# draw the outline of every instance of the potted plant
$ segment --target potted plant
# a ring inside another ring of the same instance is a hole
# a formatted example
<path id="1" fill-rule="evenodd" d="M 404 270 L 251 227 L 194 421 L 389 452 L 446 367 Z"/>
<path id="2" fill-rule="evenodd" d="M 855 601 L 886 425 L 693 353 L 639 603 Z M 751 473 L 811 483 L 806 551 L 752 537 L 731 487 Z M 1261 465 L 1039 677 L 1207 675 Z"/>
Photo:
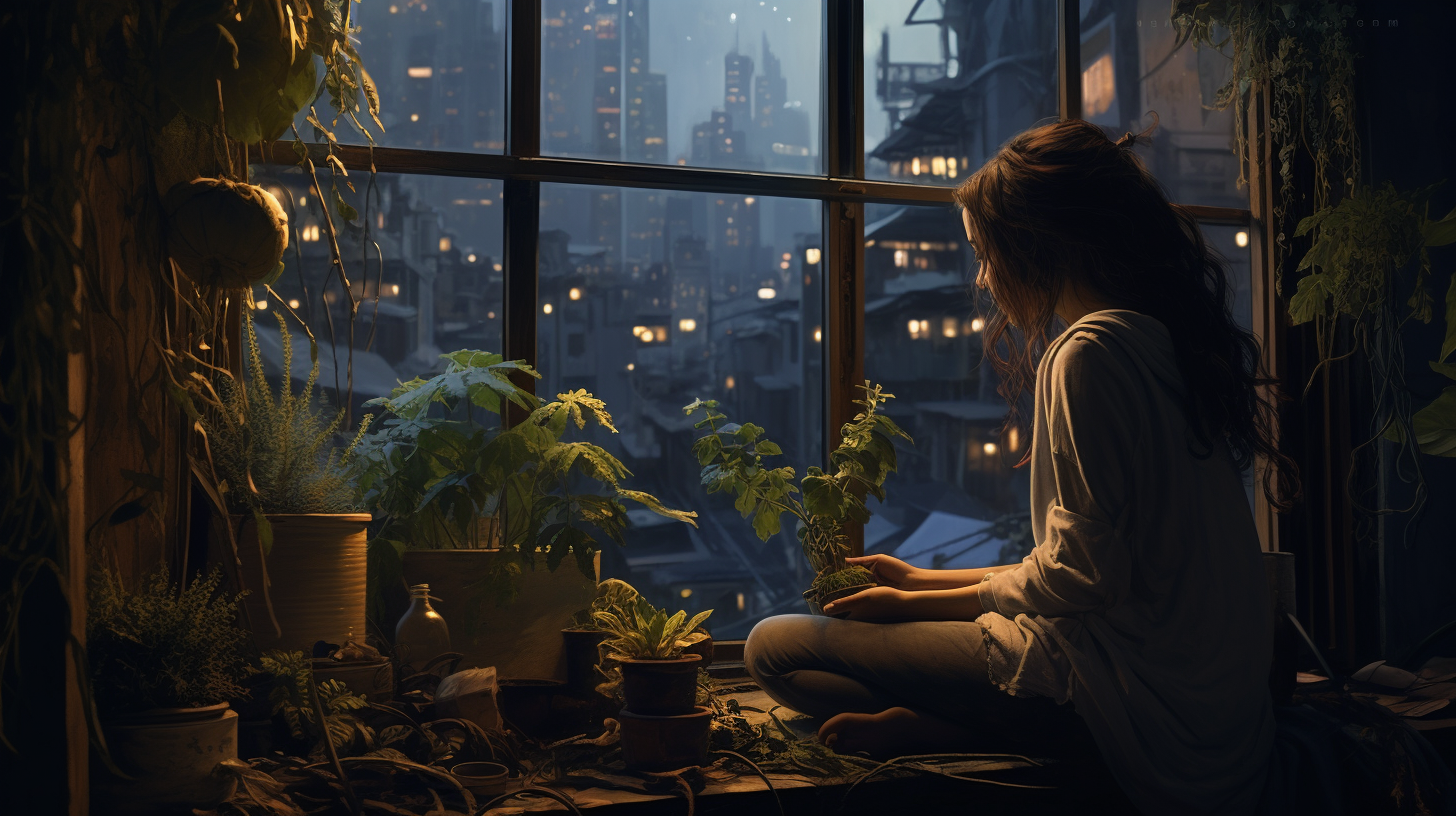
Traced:
<path id="1" fill-rule="evenodd" d="M 731 423 L 714 400 L 696 400 L 682 409 L 690 416 L 702 409 L 704 416 L 694 426 L 709 431 L 692 446 L 708 493 L 729 492 L 736 494 L 735 507 L 745 519 L 752 516 L 755 533 L 764 541 L 781 531 L 780 515 L 789 511 L 798 519 L 797 537 L 815 576 L 804 596 L 812 612 L 820 615 L 825 604 L 875 585 L 871 573 L 863 567 L 845 564 L 851 548 L 842 528 L 846 522 L 864 523 L 872 516 L 864 501 L 866 493 L 884 501 L 884 480 L 898 467 L 894 439 L 914 440 L 879 410 L 893 396 L 867 381 L 861 387 L 866 399 L 854 401 L 865 408 L 841 428 L 841 443 L 830 455 L 831 472 L 810 466 L 801 480 L 803 501 L 792 496 L 801 490 L 792 483 L 796 471 L 791 467 L 768 468 L 763 463 L 764 457 L 782 454 L 781 447 L 763 437 L 764 429 L 751 423 Z"/>
<path id="2" fill-rule="evenodd" d="M 304 389 L 295 394 L 290 383 L 293 356 L 292 337 L 281 313 L 278 317 L 284 369 L 276 396 L 267 380 L 251 313 L 243 321 L 249 359 L 248 387 L 226 375 L 218 380 L 219 409 L 198 417 L 205 434 L 219 492 L 213 496 L 228 523 L 213 536 L 213 559 L 236 567 L 242 588 L 249 590 L 243 609 L 260 647 L 313 651 L 318 640 L 340 645 L 365 635 L 366 529 L 370 514 L 361 511 L 358 494 L 345 467 L 351 451 L 369 425 L 367 416 L 352 444 L 341 453 L 332 445 L 343 420 L 343 412 L 327 413 L 317 387 L 318 365 L 316 354 Z"/>
<path id="3" fill-rule="evenodd" d="M 625 704 L 619 715 L 623 759 L 630 770 L 665 771 L 706 763 L 708 733 L 714 710 L 697 705 L 698 671 L 703 662 L 702 656 L 685 651 L 707 637 L 698 630 L 713 610 L 704 611 L 689 619 L 683 610 L 670 615 L 639 596 L 633 602 L 592 612 L 593 619 L 607 634 L 601 648 L 604 655 L 602 672 L 610 680 L 600 688 L 618 690 Z"/>
<path id="4" fill-rule="evenodd" d="M 109 570 L 98 570 L 89 582 L 86 649 L 93 693 L 112 767 L 93 771 L 92 785 L 112 813 L 152 813 L 214 806 L 230 793 L 230 786 L 212 772 L 217 763 L 237 757 L 237 715 L 227 701 L 241 697 L 249 668 L 239 651 L 248 633 L 235 625 L 239 597 L 220 594 L 221 573 L 216 570 L 179 590 L 164 568 L 143 581 L 135 593 L 126 592 L 119 577 Z"/>
<path id="5" fill-rule="evenodd" d="M 568 627 L 562 630 L 568 688 L 577 696 L 589 697 L 595 690 L 597 670 L 601 658 L 600 648 L 610 632 L 595 619 L 596 612 L 609 613 L 622 619 L 627 619 L 629 609 L 635 605 L 640 595 L 630 584 L 619 579 L 608 579 L 599 583 L 590 607 L 581 610 L 574 614 Z"/>
<path id="6" fill-rule="evenodd" d="M 369 547 L 373 602 L 382 611 L 384 586 L 427 583 L 441 600 L 442 612 L 471 636 L 472 645 L 456 644 L 468 665 L 494 665 L 502 678 L 553 678 L 562 674 L 562 630 L 572 611 L 589 604 L 596 587 L 598 534 L 622 545 L 628 522 L 623 500 L 634 501 L 666 517 L 694 524 L 695 513 L 670 509 L 647 493 L 627 489 L 622 482 L 631 474 L 614 456 L 595 444 L 564 439 L 571 425 L 582 431 L 590 420 L 611 433 L 617 432 L 604 404 L 582 389 L 557 395 L 556 401 L 543 402 L 510 380 L 511 375 L 540 377 L 530 366 L 489 352 L 464 350 L 441 356 L 446 368 L 439 376 L 402 383 L 389 397 L 366 403 L 382 408 L 386 418 L 357 447 L 356 474 L 366 502 L 384 522 Z M 510 626 L 483 626 L 491 606 L 510 607 Z M 528 415 L 510 427 L 503 427 L 504 406 L 513 404 Z M 557 570 L 568 558 L 577 565 L 576 575 Z"/>
<path id="7" fill-rule="evenodd" d="M 689 619 L 683 610 L 670 615 L 665 610 L 656 608 L 644 598 L 637 597 L 635 601 L 618 608 L 593 612 L 593 618 L 607 634 L 601 648 L 620 674 L 622 698 L 627 709 L 637 714 L 652 716 L 676 716 L 692 713 L 696 697 L 697 671 L 702 663 L 702 656 L 684 651 L 707 636 L 695 630 L 711 615 L 712 609 L 702 612 Z"/>

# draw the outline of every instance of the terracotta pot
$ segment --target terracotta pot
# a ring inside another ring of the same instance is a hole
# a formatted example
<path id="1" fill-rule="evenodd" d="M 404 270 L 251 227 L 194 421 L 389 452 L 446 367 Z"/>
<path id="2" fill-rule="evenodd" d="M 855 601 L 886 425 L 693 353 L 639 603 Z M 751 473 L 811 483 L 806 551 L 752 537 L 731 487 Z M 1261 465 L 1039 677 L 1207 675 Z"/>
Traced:
<path id="1" fill-rule="evenodd" d="M 235 787 L 235 780 L 213 776 L 213 769 L 221 760 L 237 759 L 238 715 L 224 703 L 208 707 L 184 709 L 159 709 L 105 720 L 103 729 L 112 760 L 131 780 L 120 779 L 101 767 L 94 768 L 91 778 L 93 802 L 104 803 L 107 814 L 190 813 L 193 808 L 212 808 L 230 795 Z"/>
<path id="2" fill-rule="evenodd" d="M 467 789 L 477 797 L 493 797 L 505 792 L 509 776 L 509 768 L 499 763 L 482 761 L 461 763 L 454 766 L 451 770 L 452 775 Z"/>
<path id="3" fill-rule="evenodd" d="M 555 707 L 555 698 L 566 691 L 567 687 L 564 682 L 553 680 L 517 678 L 499 681 L 499 706 L 501 715 L 513 728 L 527 736 L 538 738 L 552 733 L 556 724 Z"/>
<path id="4" fill-rule="evenodd" d="M 878 585 L 871 583 L 846 587 L 823 594 L 820 598 L 820 608 L 816 614 L 824 615 L 823 607 L 835 601 L 855 594 Z M 828 616 L 839 619 L 848 618 L 849 612 L 839 612 Z"/>
<path id="5" fill-rule="evenodd" d="M 596 670 L 599 663 L 599 647 L 606 637 L 606 633 L 597 630 L 581 629 L 564 629 L 561 633 L 563 638 L 565 657 L 567 686 L 571 693 L 584 698 L 595 696 L 595 688 L 601 679 Z"/>
<path id="6" fill-rule="evenodd" d="M 596 581 L 580 573 L 573 559 L 563 562 L 554 573 L 545 568 L 545 557 L 537 556 L 534 569 L 522 567 L 515 601 L 501 608 L 493 598 L 483 597 L 478 584 L 490 574 L 493 565 L 501 559 L 518 559 L 517 554 L 489 550 L 406 550 L 403 560 L 404 577 L 409 584 L 429 583 L 431 596 L 441 600 L 431 603 L 450 626 L 454 650 L 465 654 L 460 667 L 495 667 L 500 678 L 539 678 L 567 680 L 562 631 L 576 611 L 589 607 L 596 591 Z"/>
<path id="7" fill-rule="evenodd" d="M 696 707 L 689 713 L 676 716 L 646 716 L 624 710 L 620 713 L 621 743 L 624 761 L 629 769 L 653 772 L 665 772 L 687 767 L 704 765 L 707 761 L 708 737 L 713 711 L 707 707 Z"/>
<path id="8" fill-rule="evenodd" d="M 695 632 L 708 635 L 705 639 L 684 649 L 684 654 L 694 654 L 699 656 L 702 660 L 701 667 L 706 668 L 712 664 L 714 655 L 714 643 L 712 637 L 700 626 Z"/>
<path id="9" fill-rule="evenodd" d="M 348 514 L 296 514 L 267 516 L 273 531 L 273 548 L 265 556 L 261 552 L 253 517 L 233 517 L 231 521 L 238 547 L 238 571 L 249 594 L 242 600 L 248 622 L 260 649 L 301 650 L 307 658 L 318 640 L 341 645 L 351 637 L 362 640 L 366 631 L 366 526 L 371 517 L 365 513 Z M 232 555 L 224 532 L 214 530 L 210 556 L 215 563 L 231 564 Z M 273 615 L 270 620 L 268 605 L 271 601 Z"/>
<path id="10" fill-rule="evenodd" d="M 685 655 L 680 659 L 664 660 L 631 659 L 620 662 L 619 667 L 623 679 L 622 692 L 626 709 L 636 714 L 652 716 L 675 716 L 691 714 L 695 706 L 697 687 L 697 670 L 703 664 L 700 655 Z"/>

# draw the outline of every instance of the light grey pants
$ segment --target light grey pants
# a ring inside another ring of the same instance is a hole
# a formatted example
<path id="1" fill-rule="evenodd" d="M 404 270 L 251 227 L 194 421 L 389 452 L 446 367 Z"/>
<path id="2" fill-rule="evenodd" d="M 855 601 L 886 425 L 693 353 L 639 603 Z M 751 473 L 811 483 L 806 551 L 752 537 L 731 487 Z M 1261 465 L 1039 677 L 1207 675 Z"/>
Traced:
<path id="1" fill-rule="evenodd" d="M 975 737 L 965 750 L 1056 752 L 1090 748 L 1092 737 L 1071 705 L 1058 705 L 1049 698 L 1010 696 L 990 682 L 983 628 L 975 622 L 934 622 L 874 623 L 805 615 L 786 615 L 763 620 L 751 631 L 745 647 L 745 663 L 750 676 L 777 702 L 802 713 L 826 718 L 842 712 L 875 713 L 900 705 L 965 727 Z"/>

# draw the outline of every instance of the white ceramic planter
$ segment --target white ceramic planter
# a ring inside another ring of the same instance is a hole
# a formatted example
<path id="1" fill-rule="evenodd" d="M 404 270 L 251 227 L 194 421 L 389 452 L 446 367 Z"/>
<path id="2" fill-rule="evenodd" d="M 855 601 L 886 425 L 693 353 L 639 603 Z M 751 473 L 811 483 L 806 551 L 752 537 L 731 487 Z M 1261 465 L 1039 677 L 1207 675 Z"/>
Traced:
<path id="1" fill-rule="evenodd" d="M 211 808 L 231 794 L 236 782 L 213 774 L 214 767 L 225 759 L 237 759 L 237 714 L 225 704 L 193 709 L 161 709 L 106 721 L 102 727 L 114 764 L 133 779 L 125 781 L 100 768 L 92 773 L 93 812 L 124 815 L 139 814 L 190 813 L 193 808 Z"/>

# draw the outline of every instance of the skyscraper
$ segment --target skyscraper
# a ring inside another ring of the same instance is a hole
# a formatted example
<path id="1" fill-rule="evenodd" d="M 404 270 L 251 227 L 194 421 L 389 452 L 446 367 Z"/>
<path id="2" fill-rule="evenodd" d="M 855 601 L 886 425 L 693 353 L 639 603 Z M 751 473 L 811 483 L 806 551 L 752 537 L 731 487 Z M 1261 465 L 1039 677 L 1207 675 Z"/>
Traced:
<path id="1" fill-rule="evenodd" d="M 725 75 L 724 110 L 735 123 L 744 128 L 752 121 L 753 109 L 750 95 L 752 87 L 753 67 L 753 59 L 747 55 L 739 53 L 736 44 L 734 50 L 725 55 Z"/>

